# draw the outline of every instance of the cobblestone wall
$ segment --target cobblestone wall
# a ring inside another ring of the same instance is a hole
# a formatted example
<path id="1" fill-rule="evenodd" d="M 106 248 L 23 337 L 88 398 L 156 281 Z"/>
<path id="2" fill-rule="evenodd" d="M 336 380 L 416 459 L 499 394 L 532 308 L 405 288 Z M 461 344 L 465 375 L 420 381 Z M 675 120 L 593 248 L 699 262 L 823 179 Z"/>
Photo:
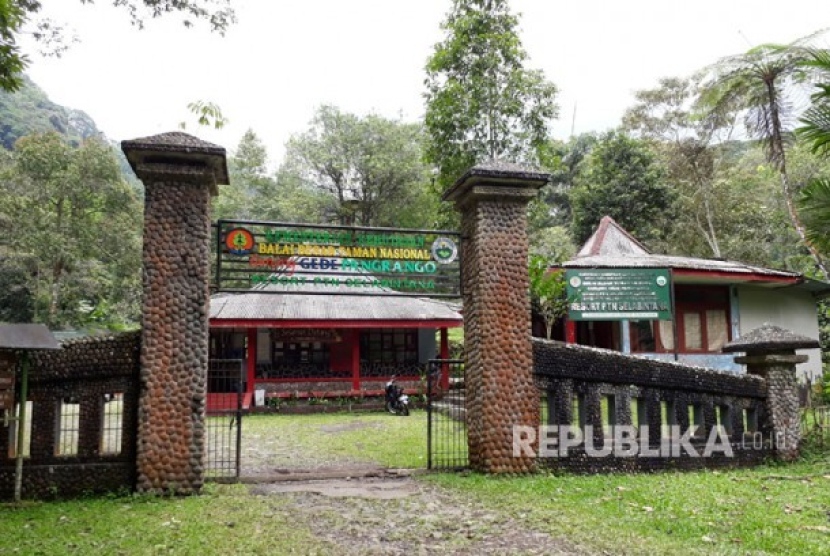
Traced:
<path id="1" fill-rule="evenodd" d="M 540 388 L 548 426 L 569 425 L 582 428 L 591 424 L 593 431 L 592 446 L 603 447 L 607 436 L 610 447 L 613 434 L 607 426 L 630 425 L 648 425 L 648 437 L 641 444 L 662 454 L 643 457 L 616 457 L 612 454 L 590 458 L 582 446 L 543 460 L 547 466 L 581 472 L 644 471 L 671 468 L 689 469 L 757 464 L 774 453 L 774 427 L 766 407 L 767 385 L 763 377 L 742 375 L 623 355 L 616 352 L 543 340 L 533 339 L 535 376 Z M 722 450 L 714 451 L 710 457 L 693 457 L 684 450 L 671 451 L 671 443 L 663 429 L 665 425 L 676 425 L 681 433 L 698 426 L 697 434 L 690 438 L 690 443 L 700 455 L 720 418 L 721 425 L 728 436 L 731 455 Z"/>
<path id="2" fill-rule="evenodd" d="M 30 452 L 24 463 L 23 497 L 30 498 L 76 495 L 89 492 L 100 492 L 134 488 L 139 384 L 139 364 L 140 334 L 136 332 L 107 337 L 75 340 L 65 343 L 63 350 L 34 354 L 29 381 L 29 398 L 33 412 Z M 14 465 L 12 440 L 8 429 L 0 428 L 0 498 L 9 499 L 13 496 Z M 60 416 L 69 401 L 77 412 L 77 420 Z M 119 434 L 113 427 L 121 429 Z"/>

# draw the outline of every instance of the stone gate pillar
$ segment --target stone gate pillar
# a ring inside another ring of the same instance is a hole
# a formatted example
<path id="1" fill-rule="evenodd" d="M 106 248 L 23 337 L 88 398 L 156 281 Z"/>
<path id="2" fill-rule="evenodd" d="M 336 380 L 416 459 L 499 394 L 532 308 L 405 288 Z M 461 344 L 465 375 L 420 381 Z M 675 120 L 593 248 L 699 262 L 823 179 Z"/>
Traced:
<path id="1" fill-rule="evenodd" d="M 210 197 L 217 194 L 217 184 L 228 184 L 225 149 L 181 132 L 172 132 L 122 142 L 122 148 L 131 166 L 145 187 L 143 263 L 143 305 L 141 359 L 141 385 L 137 455 L 138 487 L 139 491 L 190 493 L 198 490 L 203 484 L 204 432 L 208 345 L 210 226 Z"/>
<path id="2" fill-rule="evenodd" d="M 799 403 L 797 391 L 796 365 L 808 361 L 808 355 L 796 355 L 795 349 L 807 349 L 821 347 L 817 340 L 796 334 L 780 327 L 766 323 L 722 347 L 724 352 L 746 352 L 745 356 L 734 357 L 737 364 L 747 365 L 747 373 L 762 376 L 766 380 L 767 392 L 766 407 L 770 427 L 776 437 L 774 446 L 777 459 L 792 461 L 798 457 L 800 437 L 800 424 Z"/>
<path id="3" fill-rule="evenodd" d="M 470 464 L 473 469 L 491 473 L 520 473 L 534 469 L 534 459 L 513 457 L 513 425 L 539 427 L 540 398 L 534 383 L 531 338 L 531 311 L 528 270 L 527 204 L 549 179 L 549 175 L 504 162 L 493 161 L 470 169 L 444 195 L 444 200 L 453 201 L 461 214 L 461 229 L 463 241 L 462 270 L 465 349 L 466 414 Z"/>

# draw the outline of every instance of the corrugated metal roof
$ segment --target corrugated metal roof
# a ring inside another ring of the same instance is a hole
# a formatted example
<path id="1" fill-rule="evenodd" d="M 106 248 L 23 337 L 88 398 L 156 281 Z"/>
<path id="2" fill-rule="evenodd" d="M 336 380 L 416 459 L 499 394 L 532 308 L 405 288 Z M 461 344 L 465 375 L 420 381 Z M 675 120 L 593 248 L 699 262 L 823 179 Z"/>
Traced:
<path id="1" fill-rule="evenodd" d="M 798 279 L 803 277 L 800 273 L 766 268 L 735 261 L 652 254 L 628 232 L 617 224 L 612 218 L 604 216 L 596 230 L 580 250 L 575 259 L 562 263 L 561 266 L 567 268 L 668 268 L 730 273 L 737 275 L 756 275 Z"/>
<path id="2" fill-rule="evenodd" d="M 650 254 L 648 255 L 608 256 L 604 255 L 581 257 L 562 263 L 564 268 L 667 268 L 712 271 L 739 274 L 750 274 L 792 278 L 801 278 L 800 274 L 795 272 L 765 268 L 734 261 L 719 260 Z"/>
<path id="3" fill-rule="evenodd" d="M 455 304 L 449 302 L 417 297 L 394 297 L 388 295 L 389 289 L 373 285 L 359 288 L 361 293 L 378 295 L 353 295 L 355 288 L 341 285 L 290 286 L 260 285 L 244 293 L 220 293 L 211 297 L 210 319 L 231 320 L 369 320 L 444 320 L 462 322 L 462 316 L 457 312 Z M 370 279 L 374 277 L 362 271 L 354 271 L 355 278 Z M 305 277 L 312 281 L 317 274 L 306 273 Z"/>
<path id="4" fill-rule="evenodd" d="M 61 346 L 47 327 L 41 324 L 5 324 L 0 326 L 0 349 L 13 349 L 36 350 L 44 349 L 51 350 L 60 349 Z"/>
<path id="5" fill-rule="evenodd" d="M 411 320 L 444 320 L 461 322 L 462 317 L 449 303 L 424 298 L 359 296 L 349 295 L 329 295 L 249 293 L 216 294 L 211 298 L 210 311 L 210 319 L 231 320 Z"/>

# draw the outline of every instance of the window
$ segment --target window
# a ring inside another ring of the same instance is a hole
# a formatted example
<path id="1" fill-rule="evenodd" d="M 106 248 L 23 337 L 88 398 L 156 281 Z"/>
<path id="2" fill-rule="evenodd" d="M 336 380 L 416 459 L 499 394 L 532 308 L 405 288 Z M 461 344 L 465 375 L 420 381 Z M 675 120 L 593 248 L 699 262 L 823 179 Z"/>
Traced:
<path id="1" fill-rule="evenodd" d="M 112 393 L 103 395 L 103 403 L 100 452 L 103 455 L 116 455 L 121 453 L 123 421 L 123 393 Z"/>
<path id="2" fill-rule="evenodd" d="M 753 433 L 758 431 L 758 414 L 756 408 L 747 408 L 743 410 L 743 417 L 744 433 Z"/>
<path id="3" fill-rule="evenodd" d="M 275 342 L 273 351 L 274 363 L 279 364 L 292 364 L 309 363 L 321 366 L 327 366 L 329 362 L 329 345 L 321 342 Z"/>
<path id="4" fill-rule="evenodd" d="M 731 414 L 729 406 L 721 405 L 723 406 L 716 406 L 716 425 L 721 434 L 730 435 L 733 433 Z"/>
<path id="5" fill-rule="evenodd" d="M 361 334 L 360 359 L 370 363 L 383 363 L 418 364 L 418 339 L 417 330 L 411 329 L 384 329 L 367 331 Z"/>
<path id="6" fill-rule="evenodd" d="M 716 353 L 730 340 L 731 333 L 729 303 L 729 288 L 724 286 L 699 286 L 677 285 L 675 296 L 675 321 L 678 325 L 677 336 L 679 352 L 703 353 Z M 637 353 L 669 353 L 675 351 L 675 332 L 671 321 L 630 321 L 631 351 Z"/>
<path id="7" fill-rule="evenodd" d="M 674 402 L 665 401 L 661 401 L 660 407 L 661 411 L 661 438 L 672 438 L 672 427 L 676 425 Z"/>
<path id="8" fill-rule="evenodd" d="M 71 395 L 62 399 L 58 406 L 57 424 L 58 428 L 56 455 L 61 456 L 74 456 L 78 454 L 80 415 L 80 404 L 78 400 Z"/>

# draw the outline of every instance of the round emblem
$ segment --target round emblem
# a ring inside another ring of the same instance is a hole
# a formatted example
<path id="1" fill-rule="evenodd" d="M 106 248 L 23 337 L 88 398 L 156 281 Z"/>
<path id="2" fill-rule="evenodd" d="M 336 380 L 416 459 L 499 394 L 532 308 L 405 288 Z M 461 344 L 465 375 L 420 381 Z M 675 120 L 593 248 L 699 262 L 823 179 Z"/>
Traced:
<path id="1" fill-rule="evenodd" d="M 231 254 L 242 255 L 249 254 L 253 249 L 255 242 L 252 233 L 246 229 L 242 228 L 234 228 L 226 234 L 225 244 Z"/>
<path id="2" fill-rule="evenodd" d="M 582 283 L 581 279 L 577 276 L 573 276 L 569 281 L 569 285 L 570 284 L 572 288 L 578 288 L 581 284 Z"/>
<path id="3" fill-rule="evenodd" d="M 453 262 L 457 257 L 458 252 L 457 247 L 454 241 L 448 238 L 440 237 L 435 239 L 432 245 L 432 255 L 435 261 L 441 264 L 448 264 Z"/>
<path id="4" fill-rule="evenodd" d="M 656 279 L 656 284 L 661 287 L 665 286 L 667 283 L 667 279 L 663 276 L 658 276 Z"/>

